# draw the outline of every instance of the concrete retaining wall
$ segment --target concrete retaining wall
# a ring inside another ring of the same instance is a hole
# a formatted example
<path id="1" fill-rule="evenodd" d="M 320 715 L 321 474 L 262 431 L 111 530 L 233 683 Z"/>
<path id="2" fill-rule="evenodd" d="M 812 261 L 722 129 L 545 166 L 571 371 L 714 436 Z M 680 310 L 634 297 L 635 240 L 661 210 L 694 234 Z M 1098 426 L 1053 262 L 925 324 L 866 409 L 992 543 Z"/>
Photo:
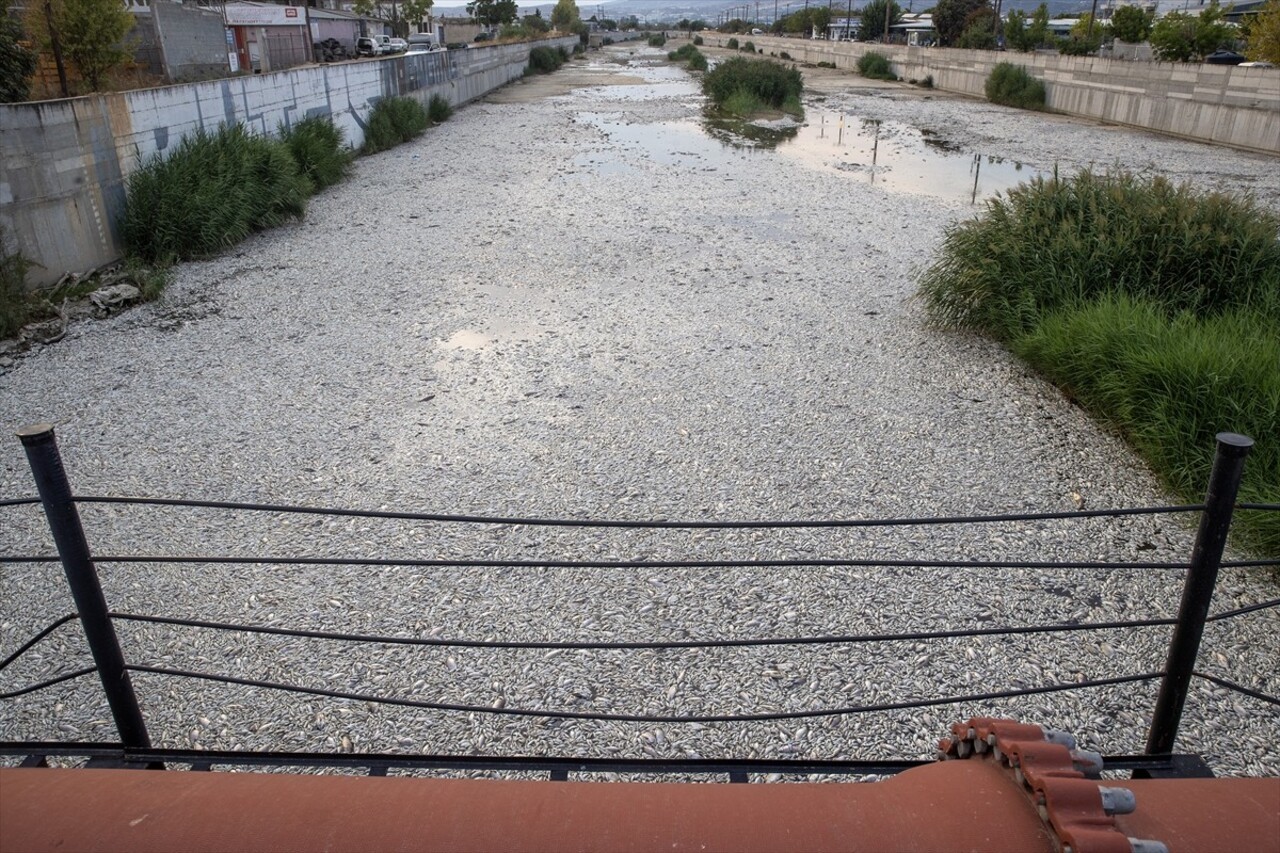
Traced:
<path id="1" fill-rule="evenodd" d="M 368 113 L 381 98 L 400 95 L 412 96 L 425 103 L 438 94 L 457 107 L 522 76 L 533 44 L 521 43 L 292 69 L 269 74 L 45 102 L 0 105 L 0 222 L 9 251 L 17 250 L 36 264 L 27 277 L 33 286 L 52 283 L 68 272 L 87 272 L 122 257 L 118 223 L 124 208 L 126 179 L 142 163 L 175 147 L 184 137 L 199 130 L 216 131 L 220 124 L 241 123 L 257 133 L 274 134 L 278 128 L 314 115 L 330 115 L 353 147 L 362 145 Z M 572 50 L 576 36 L 539 42 Z"/>
<path id="2" fill-rule="evenodd" d="M 983 98 L 986 79 L 996 64 L 1005 61 L 1026 67 L 1029 73 L 1046 83 L 1047 107 L 1062 113 L 1270 154 L 1280 154 L 1280 69 L 1173 63 L 1142 63 L 1098 58 L 832 42 L 755 36 L 750 39 L 767 54 L 786 52 L 795 60 L 808 63 L 828 62 L 856 74 L 857 59 L 871 50 L 888 57 L 898 77 L 921 80 L 931 75 L 935 88 Z M 723 47 L 730 37 L 703 33 L 705 44 Z"/>

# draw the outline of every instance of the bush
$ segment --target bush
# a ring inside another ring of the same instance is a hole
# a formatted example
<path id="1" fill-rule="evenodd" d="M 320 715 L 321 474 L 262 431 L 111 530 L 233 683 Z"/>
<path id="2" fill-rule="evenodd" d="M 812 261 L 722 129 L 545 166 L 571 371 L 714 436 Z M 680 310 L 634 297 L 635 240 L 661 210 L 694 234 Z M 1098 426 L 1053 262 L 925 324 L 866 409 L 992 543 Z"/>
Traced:
<path id="1" fill-rule="evenodd" d="M 270 227 L 301 216 L 313 185 L 299 168 L 285 142 L 254 135 L 238 124 L 211 134 L 201 131 L 182 140 L 168 157 L 154 156 L 129 178 L 121 230 L 127 252 L 150 264 L 210 255 L 238 242 L 255 230 Z"/>
<path id="2" fill-rule="evenodd" d="M 1280 215 L 1250 200 L 1176 186 L 1164 179 L 1084 172 L 1070 179 L 1037 179 L 987 203 L 983 216 L 949 229 L 940 256 L 921 279 L 921 294 L 933 319 L 940 324 L 974 329 L 1004 343 L 1103 418 L 1119 426 L 1165 481 L 1188 500 L 1199 500 L 1206 481 L 1215 431 L 1230 430 L 1268 438 L 1280 435 L 1280 240 Z M 1247 493 L 1262 502 L 1280 502 L 1280 443 L 1261 441 L 1246 467 Z M 1280 521 L 1260 513 L 1241 517 L 1242 533 L 1272 554 L 1280 554 Z"/>
<path id="3" fill-rule="evenodd" d="M 1046 102 L 1046 94 L 1043 82 L 1035 79 L 1022 67 L 1006 62 L 1001 62 L 996 65 L 985 84 L 985 92 L 988 99 L 994 103 L 1026 109 L 1043 110 Z"/>
<path id="4" fill-rule="evenodd" d="M 666 40 L 665 34 L 659 33 L 657 34 L 649 35 L 648 42 L 649 46 L 654 47 L 658 47 L 660 48 L 665 46 Z"/>
<path id="5" fill-rule="evenodd" d="M 1015 343 L 1015 352 L 1093 413 L 1118 426 L 1169 487 L 1190 502 L 1201 500 L 1210 473 L 1216 432 L 1237 432 L 1259 439 L 1245 465 L 1239 500 L 1249 502 L 1280 502 L 1280 415 L 1280 321 L 1248 310 L 1203 317 L 1184 312 L 1170 319 L 1161 304 L 1120 294 L 1110 294 L 1096 301 L 1048 313 L 1034 330 Z M 1280 513 L 1240 513 L 1237 529 L 1244 540 L 1271 556 L 1280 556 Z"/>
<path id="6" fill-rule="evenodd" d="M 418 101 L 409 97 L 400 96 L 381 99 L 370 114 L 362 153 L 370 154 L 385 150 L 407 141 L 421 134 L 428 126 L 430 121 L 426 111 Z"/>
<path id="7" fill-rule="evenodd" d="M 546 46 L 533 47 L 529 54 L 528 65 L 528 72 L 546 74 L 556 71 L 564 64 L 565 58 L 562 54 L 553 48 Z"/>
<path id="8" fill-rule="evenodd" d="M 704 77 L 703 91 L 716 106 L 726 109 L 731 97 L 736 107 L 748 103 L 747 96 L 758 104 L 757 108 L 796 109 L 803 87 L 801 75 L 797 69 L 784 67 L 767 60 L 734 57 L 718 65 Z"/>
<path id="9" fill-rule="evenodd" d="M 687 44 L 676 50 L 668 53 L 668 59 L 672 61 L 684 62 L 690 70 L 705 71 L 709 67 L 706 57 L 692 44 Z"/>
<path id="10" fill-rule="evenodd" d="M 727 49 L 734 50 L 738 50 L 739 46 L 739 41 L 735 38 L 729 38 L 726 44 Z"/>
<path id="11" fill-rule="evenodd" d="M 6 245 L 3 229 L 0 229 L 0 339 L 12 337 L 25 325 L 31 315 L 31 298 L 27 291 L 25 281 L 26 273 L 30 266 L 30 262 L 18 252 L 10 253 Z"/>
<path id="12" fill-rule="evenodd" d="M 741 48 L 741 52 L 752 53 L 754 54 L 756 52 L 756 48 L 753 42 L 748 41 L 743 44 Z"/>
<path id="13" fill-rule="evenodd" d="M 335 184 L 345 177 L 349 168 L 351 156 L 343 144 L 343 132 L 326 116 L 318 116 L 302 120 L 291 128 L 280 128 L 280 135 L 301 171 L 311 183 L 313 192 Z"/>
<path id="14" fill-rule="evenodd" d="M 890 80 L 896 80 L 896 75 L 892 72 L 889 60 L 882 54 L 872 51 L 860 56 L 857 63 L 857 69 L 862 76 L 873 79 Z"/>
<path id="15" fill-rule="evenodd" d="M 427 110 L 430 122 L 434 124 L 442 123 L 450 118 L 453 112 L 453 108 L 447 99 L 441 95 L 435 94 L 430 99 Z"/>
<path id="16" fill-rule="evenodd" d="M 704 41 L 703 37 L 699 36 L 694 36 L 693 41 L 694 46 L 704 46 Z"/>
<path id="17" fill-rule="evenodd" d="M 792 56 L 788 52 L 784 51 L 779 54 L 779 58 L 789 61 L 792 60 Z"/>

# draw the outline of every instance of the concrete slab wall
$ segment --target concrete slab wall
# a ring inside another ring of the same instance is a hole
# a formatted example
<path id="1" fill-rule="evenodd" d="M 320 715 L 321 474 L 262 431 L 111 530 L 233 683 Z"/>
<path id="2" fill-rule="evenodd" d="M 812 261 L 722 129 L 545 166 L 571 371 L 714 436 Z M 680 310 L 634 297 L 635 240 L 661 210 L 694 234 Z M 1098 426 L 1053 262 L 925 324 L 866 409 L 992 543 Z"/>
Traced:
<path id="1" fill-rule="evenodd" d="M 855 73 L 858 58 L 874 50 L 890 59 L 895 74 L 907 80 L 932 77 L 934 88 L 983 98 L 985 81 L 997 63 L 1006 61 L 1021 66 L 1046 83 L 1047 107 L 1059 112 L 1263 153 L 1280 154 L 1280 69 L 1173 63 L 1148 63 L 1053 54 L 1032 54 L 821 41 L 756 36 L 750 39 L 767 54 L 785 52 L 799 62 L 829 62 Z M 730 37 L 703 33 L 706 44 L 723 47 Z"/>
<path id="2" fill-rule="evenodd" d="M 17 250 L 36 264 L 27 277 L 34 287 L 54 282 L 67 272 L 85 273 L 122 257 L 118 228 L 129 175 L 152 157 L 163 156 L 187 136 L 201 130 L 213 132 L 222 124 L 240 123 L 257 133 L 274 135 L 278 128 L 311 116 L 330 115 L 353 147 L 362 145 L 369 112 L 381 98 L 402 95 L 418 98 L 424 105 L 436 94 L 458 107 L 522 76 L 531 46 L 546 44 L 572 49 L 576 37 L 291 69 L 276 73 L 53 101 L 0 105 L 0 221 L 9 250 Z"/>

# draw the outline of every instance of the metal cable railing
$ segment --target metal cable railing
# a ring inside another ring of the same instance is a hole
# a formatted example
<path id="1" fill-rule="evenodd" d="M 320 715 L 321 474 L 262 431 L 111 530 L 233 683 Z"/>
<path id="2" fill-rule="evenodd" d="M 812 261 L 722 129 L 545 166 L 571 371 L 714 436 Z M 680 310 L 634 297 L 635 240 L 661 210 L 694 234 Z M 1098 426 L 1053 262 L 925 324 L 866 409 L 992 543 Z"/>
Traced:
<path id="1" fill-rule="evenodd" d="M 146 749 L 150 742 L 128 673 L 197 680 L 307 695 L 437 711 L 546 718 L 675 724 L 753 722 L 838 716 L 972 703 L 1162 680 L 1147 753 L 1171 753 L 1188 681 L 1194 677 L 1263 702 L 1280 705 L 1279 698 L 1195 668 L 1196 652 L 1204 625 L 1280 607 L 1280 597 L 1209 615 L 1208 606 L 1218 569 L 1280 565 L 1280 560 L 1223 561 L 1221 557 L 1248 439 L 1223 440 L 1205 504 L 1064 512 L 877 519 L 717 521 L 554 519 L 365 510 L 273 504 L 130 497 L 74 496 L 62 470 L 51 429 L 23 436 L 42 497 L 0 500 L 0 508 L 43 503 L 59 551 L 57 555 L 0 555 L 0 564 L 62 562 L 80 611 L 55 620 L 0 662 L 0 673 L 64 625 L 80 616 L 96 664 L 0 694 L 0 701 L 27 695 L 96 672 L 102 678 L 125 748 Z M 1185 571 L 1189 580 L 1177 617 L 908 631 L 773 637 L 584 641 L 408 637 L 296 628 L 112 611 L 105 604 L 94 563 L 470 568 L 587 569 L 682 569 L 830 567 L 960 569 L 964 568 Z M 141 623 L 197 630 L 393 646 L 603 651 L 822 646 L 1174 627 L 1167 666 L 1157 671 L 980 692 L 858 704 L 753 713 L 651 714 L 463 704 L 333 689 L 125 661 L 113 630 L 116 622 Z M 604 528 L 712 530 L 825 528 L 830 529 L 1037 522 L 1201 512 L 1201 530 L 1191 558 L 1187 563 L 1149 562 L 807 558 L 715 560 L 539 560 L 177 555 L 91 555 L 75 510 L 78 504 L 104 504 L 381 519 L 409 522 Z M 1251 511 L 1280 511 L 1280 504 L 1242 504 L 1238 508 Z"/>

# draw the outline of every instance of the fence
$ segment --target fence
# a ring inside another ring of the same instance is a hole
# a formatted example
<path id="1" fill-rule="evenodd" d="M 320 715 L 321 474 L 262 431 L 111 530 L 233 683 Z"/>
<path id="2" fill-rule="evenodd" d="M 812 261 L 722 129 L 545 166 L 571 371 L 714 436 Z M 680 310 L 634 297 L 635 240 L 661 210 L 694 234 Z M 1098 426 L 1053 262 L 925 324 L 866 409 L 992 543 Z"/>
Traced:
<path id="1" fill-rule="evenodd" d="M 52 555 L 0 555 L 0 564 L 61 562 L 77 609 L 52 622 L 0 662 L 1 672 L 60 628 L 79 618 L 95 664 L 0 694 L 0 700 L 10 700 L 95 673 L 103 685 L 120 743 L 0 743 L 0 754 L 26 756 L 33 764 L 55 755 L 90 757 L 90 762 L 157 766 L 171 761 L 206 770 L 212 765 L 358 766 L 383 776 L 391 767 L 543 771 L 560 780 L 573 772 L 671 772 L 728 774 L 730 781 L 747 782 L 750 773 L 825 774 L 892 774 L 921 762 L 910 760 L 635 759 L 465 755 L 332 754 L 154 749 L 130 676 L 139 673 L 290 692 L 303 695 L 446 712 L 565 719 L 660 723 L 725 723 L 817 718 L 972 703 L 1159 680 L 1160 686 L 1143 755 L 1108 756 L 1106 768 L 1150 776 L 1204 774 L 1209 769 L 1193 757 L 1173 752 L 1182 713 L 1193 678 L 1278 706 L 1280 699 L 1197 669 L 1197 656 L 1205 625 L 1280 606 L 1280 597 L 1210 615 L 1211 600 L 1220 568 L 1280 565 L 1280 560 L 1222 561 L 1242 472 L 1252 439 L 1221 433 L 1204 503 L 1198 505 L 1028 514 L 865 520 L 732 521 L 661 521 L 567 520 L 453 515 L 209 501 L 75 495 L 65 473 L 51 425 L 38 425 L 20 431 L 39 497 L 0 500 L 0 509 L 42 504 L 58 554 Z M 374 635 L 168 617 L 111 610 L 96 573 L 95 560 L 109 563 L 334 565 L 508 568 L 691 568 L 820 566 L 1051 569 L 1143 569 L 1187 572 L 1177 617 L 818 636 L 592 642 L 487 640 Z M 820 645 L 1089 632 L 1167 626 L 1173 629 L 1163 670 L 1120 676 L 1099 673 L 1081 680 L 924 699 L 878 702 L 842 707 L 727 714 L 649 714 L 463 704 L 341 690 L 126 661 L 114 628 L 122 622 L 393 646 L 567 650 L 692 649 Z M 381 559 L 336 557 L 93 555 L 76 509 L 81 504 L 200 508 L 243 512 L 474 525 L 524 525 L 549 527 L 714 530 L 913 527 L 1031 522 L 1199 512 L 1201 524 L 1188 563 L 824 559 L 636 561 L 630 560 Z M 1278 512 L 1280 504 L 1239 504 L 1244 511 Z"/>

